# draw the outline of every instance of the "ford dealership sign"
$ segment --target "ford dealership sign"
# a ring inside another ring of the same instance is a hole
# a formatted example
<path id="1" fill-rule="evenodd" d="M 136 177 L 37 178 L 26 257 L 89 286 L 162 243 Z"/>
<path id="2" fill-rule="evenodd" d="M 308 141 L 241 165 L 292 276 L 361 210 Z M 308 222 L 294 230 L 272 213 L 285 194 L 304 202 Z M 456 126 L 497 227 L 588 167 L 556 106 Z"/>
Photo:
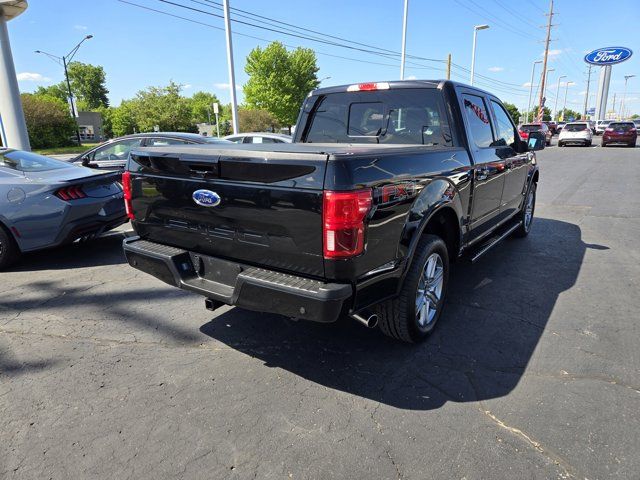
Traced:
<path id="1" fill-rule="evenodd" d="M 628 59 L 632 56 L 632 50 L 624 47 L 610 47 L 604 48 L 597 49 L 591 52 L 584 57 L 585 62 L 594 65 L 598 65 L 602 66 L 620 63 Z"/>

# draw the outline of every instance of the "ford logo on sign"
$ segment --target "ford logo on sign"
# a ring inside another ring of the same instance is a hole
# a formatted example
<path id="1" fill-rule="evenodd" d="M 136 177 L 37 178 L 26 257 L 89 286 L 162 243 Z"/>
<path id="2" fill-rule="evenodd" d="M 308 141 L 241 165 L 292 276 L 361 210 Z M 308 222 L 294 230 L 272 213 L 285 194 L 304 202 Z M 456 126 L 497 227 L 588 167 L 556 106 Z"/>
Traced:
<path id="1" fill-rule="evenodd" d="M 200 189 L 193 192 L 192 197 L 195 203 L 202 206 L 207 207 L 214 207 L 220 204 L 221 198 L 218 194 L 210 190 Z"/>
<path id="2" fill-rule="evenodd" d="M 601 48 L 591 52 L 584 57 L 585 62 L 595 65 L 611 65 L 623 62 L 632 56 L 632 50 L 624 47 L 609 47 L 607 48 Z"/>

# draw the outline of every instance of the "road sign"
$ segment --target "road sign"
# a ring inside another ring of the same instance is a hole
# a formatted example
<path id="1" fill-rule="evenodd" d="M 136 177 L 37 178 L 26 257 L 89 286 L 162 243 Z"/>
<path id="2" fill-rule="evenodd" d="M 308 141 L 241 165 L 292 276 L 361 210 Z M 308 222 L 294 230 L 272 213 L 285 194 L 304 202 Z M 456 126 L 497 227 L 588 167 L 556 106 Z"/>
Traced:
<path id="1" fill-rule="evenodd" d="M 632 56 L 632 50 L 625 47 L 607 47 L 594 50 L 586 55 L 584 58 L 585 62 L 594 65 L 601 66 L 617 64 L 627 60 Z"/>
<path id="2" fill-rule="evenodd" d="M 596 111 L 595 107 L 593 107 L 588 109 L 587 108 L 587 112 L 586 110 L 587 115 L 595 115 L 595 109 Z"/>
<path id="3" fill-rule="evenodd" d="M 213 103 L 213 108 L 214 114 L 219 114 L 219 103 Z"/>

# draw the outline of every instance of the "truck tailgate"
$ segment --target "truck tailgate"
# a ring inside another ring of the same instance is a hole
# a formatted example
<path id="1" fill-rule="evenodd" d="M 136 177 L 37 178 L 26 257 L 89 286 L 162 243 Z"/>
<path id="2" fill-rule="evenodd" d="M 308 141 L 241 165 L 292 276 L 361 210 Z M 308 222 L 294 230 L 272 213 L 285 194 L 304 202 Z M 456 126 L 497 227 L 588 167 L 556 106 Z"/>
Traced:
<path id="1" fill-rule="evenodd" d="M 144 239 L 206 255 L 322 278 L 324 274 L 322 251 L 322 190 L 328 154 L 290 145 L 279 149 L 270 145 L 269 152 L 244 146 L 196 145 L 139 149 L 132 153 L 128 166 L 132 182 L 132 202 L 135 230 Z"/>

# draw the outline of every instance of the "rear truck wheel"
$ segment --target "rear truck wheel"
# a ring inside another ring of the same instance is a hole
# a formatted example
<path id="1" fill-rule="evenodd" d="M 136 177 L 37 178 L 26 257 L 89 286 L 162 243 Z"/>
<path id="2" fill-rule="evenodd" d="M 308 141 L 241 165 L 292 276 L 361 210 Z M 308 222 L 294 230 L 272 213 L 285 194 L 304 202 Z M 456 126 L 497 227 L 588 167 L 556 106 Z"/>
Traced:
<path id="1" fill-rule="evenodd" d="M 8 231 L 0 225 L 0 271 L 6 269 L 18 260 L 20 256 L 20 251 L 14 239 Z"/>
<path id="2" fill-rule="evenodd" d="M 409 343 L 415 343 L 424 340 L 433 330 L 442 312 L 448 285 L 449 265 L 448 251 L 445 243 L 438 235 L 424 234 L 419 242 L 399 295 L 395 298 L 382 303 L 376 307 L 381 331 L 388 336 Z"/>
<path id="3" fill-rule="evenodd" d="M 520 226 L 514 231 L 513 236 L 523 238 L 529 234 L 533 220 L 535 209 L 536 193 L 537 183 L 532 183 L 527 193 L 523 207 L 519 215 L 519 218 L 521 222 Z"/>

